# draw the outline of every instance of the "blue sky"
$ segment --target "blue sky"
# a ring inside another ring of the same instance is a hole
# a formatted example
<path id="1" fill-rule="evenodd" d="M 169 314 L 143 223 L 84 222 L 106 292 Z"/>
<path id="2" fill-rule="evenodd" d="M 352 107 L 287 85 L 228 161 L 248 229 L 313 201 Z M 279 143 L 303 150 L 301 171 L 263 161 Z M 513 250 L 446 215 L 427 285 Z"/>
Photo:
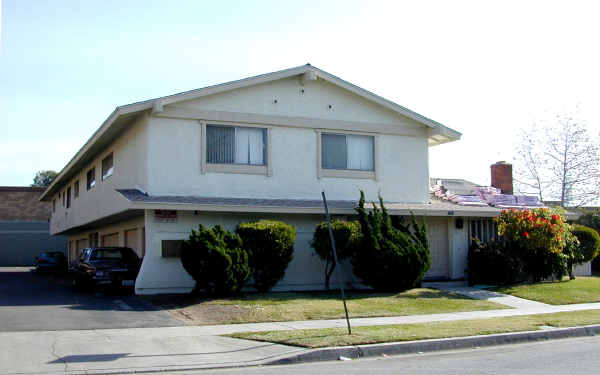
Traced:
<path id="1" fill-rule="evenodd" d="M 489 183 L 489 165 L 498 160 L 512 160 L 519 129 L 558 113 L 571 112 L 579 105 L 578 115 L 596 134 L 600 129 L 600 111 L 598 101 L 600 85 L 597 12 L 592 2 L 473 2 L 294 1 L 31 1 L 3 0 L 2 9 L 0 65 L 0 185 L 29 185 L 37 169 L 61 169 L 116 106 L 303 64 L 307 62 L 464 133 L 462 141 L 429 149 L 431 176 L 467 178 L 483 184 Z"/>

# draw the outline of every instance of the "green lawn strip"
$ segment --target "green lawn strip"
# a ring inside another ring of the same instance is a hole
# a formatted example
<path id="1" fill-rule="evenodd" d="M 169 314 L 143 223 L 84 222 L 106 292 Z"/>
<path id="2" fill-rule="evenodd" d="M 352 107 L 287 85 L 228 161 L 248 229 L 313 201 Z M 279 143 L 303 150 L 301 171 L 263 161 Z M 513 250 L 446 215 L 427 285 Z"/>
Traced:
<path id="1" fill-rule="evenodd" d="M 344 317 L 344 312 L 339 292 L 298 292 L 246 293 L 239 297 L 208 299 L 193 295 L 175 296 L 149 296 L 145 299 L 163 309 L 177 309 L 190 316 L 202 317 L 204 311 L 214 310 L 220 306 L 226 310 L 230 308 L 236 312 L 220 318 L 212 324 L 290 321 L 299 320 L 332 319 Z M 374 317 L 397 316 L 444 313 L 468 311 L 505 309 L 510 307 L 483 300 L 472 299 L 458 294 L 432 289 L 418 288 L 401 293 L 376 293 L 372 291 L 351 291 L 347 293 L 348 307 L 351 317 Z"/>
<path id="2" fill-rule="evenodd" d="M 312 348 L 393 342 L 468 336 L 537 330 L 540 326 L 567 327 L 596 324 L 600 323 L 600 310 L 583 310 L 585 311 L 567 312 L 498 318 L 424 323 L 414 324 L 374 326 L 361 326 L 352 328 L 352 335 L 348 335 L 345 328 L 294 330 L 241 333 L 226 335 L 230 337 Z"/>
<path id="3" fill-rule="evenodd" d="M 475 300 L 457 294 L 431 289 L 411 289 L 402 293 L 393 293 L 353 292 L 347 294 L 348 309 L 352 317 L 377 317 L 428 314 L 467 311 L 501 309 L 508 307 L 483 300 Z M 245 312 L 231 319 L 229 323 L 284 321 L 323 319 L 332 319 L 344 317 L 343 305 L 337 292 L 326 293 L 287 293 L 249 294 L 244 298 L 237 299 L 233 298 L 206 302 L 212 304 L 231 304 L 248 308 Z"/>
<path id="4" fill-rule="evenodd" d="M 559 282 L 544 282 L 533 284 L 523 284 L 496 288 L 495 291 L 527 299 L 554 305 L 600 302 L 600 277 L 595 276 L 589 277 L 580 277 L 573 280 L 566 279 Z"/>

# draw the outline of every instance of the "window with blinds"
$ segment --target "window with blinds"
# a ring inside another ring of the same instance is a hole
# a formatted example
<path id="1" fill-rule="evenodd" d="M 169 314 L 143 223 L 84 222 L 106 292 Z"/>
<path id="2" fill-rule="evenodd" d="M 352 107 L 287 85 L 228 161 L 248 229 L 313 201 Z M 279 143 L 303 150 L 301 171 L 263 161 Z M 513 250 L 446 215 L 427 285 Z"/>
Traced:
<path id="1" fill-rule="evenodd" d="M 374 140 L 373 136 L 323 133 L 321 136 L 321 150 L 322 154 L 321 159 L 323 169 L 341 169 L 367 171 L 374 171 Z"/>
<path id="2" fill-rule="evenodd" d="M 266 153 L 266 129 L 262 128 L 206 125 L 206 162 L 210 164 L 230 164 L 253 165 L 266 165 L 267 156 Z"/>

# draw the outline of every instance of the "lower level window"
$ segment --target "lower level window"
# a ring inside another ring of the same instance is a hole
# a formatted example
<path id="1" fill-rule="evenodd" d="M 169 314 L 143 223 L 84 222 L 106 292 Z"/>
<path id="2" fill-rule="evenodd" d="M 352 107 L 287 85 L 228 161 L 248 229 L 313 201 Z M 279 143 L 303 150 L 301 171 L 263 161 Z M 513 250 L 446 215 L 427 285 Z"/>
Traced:
<path id="1" fill-rule="evenodd" d="M 231 164 L 254 165 L 266 165 L 266 129 L 260 128 L 206 125 L 206 161 L 210 164 Z"/>
<path id="2" fill-rule="evenodd" d="M 349 170 L 374 171 L 374 137 L 372 136 L 345 134 L 341 134 L 321 133 L 322 169 L 345 169 Z"/>

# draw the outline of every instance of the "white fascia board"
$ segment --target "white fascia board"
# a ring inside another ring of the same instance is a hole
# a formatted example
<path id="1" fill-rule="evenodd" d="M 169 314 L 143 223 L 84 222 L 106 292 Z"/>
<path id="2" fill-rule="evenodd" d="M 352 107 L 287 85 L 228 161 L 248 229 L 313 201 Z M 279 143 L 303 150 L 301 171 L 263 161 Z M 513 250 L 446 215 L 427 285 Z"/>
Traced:
<path id="1" fill-rule="evenodd" d="M 160 102 L 164 105 L 172 104 L 178 102 L 196 99 L 202 97 L 216 94 L 237 89 L 256 85 L 290 77 L 302 74 L 306 72 L 311 68 L 307 65 L 297 67 L 288 69 L 256 76 L 230 82 L 219 84 L 185 92 L 159 98 Z"/>
<path id="2" fill-rule="evenodd" d="M 186 211 L 227 212 L 276 213 L 303 214 L 324 214 L 323 208 L 319 207 L 298 207 L 276 206 L 241 205 L 203 204 L 177 203 L 167 202 L 163 203 L 157 202 L 131 202 L 128 207 L 132 209 L 165 210 Z M 386 209 L 390 215 L 408 215 L 412 212 L 417 216 L 444 217 L 494 217 L 499 216 L 501 210 L 493 211 L 481 211 L 464 209 L 452 210 L 437 208 L 409 207 L 401 208 L 392 208 L 390 207 Z M 333 214 L 352 215 L 357 214 L 354 208 L 342 208 L 330 207 L 329 211 Z"/>

